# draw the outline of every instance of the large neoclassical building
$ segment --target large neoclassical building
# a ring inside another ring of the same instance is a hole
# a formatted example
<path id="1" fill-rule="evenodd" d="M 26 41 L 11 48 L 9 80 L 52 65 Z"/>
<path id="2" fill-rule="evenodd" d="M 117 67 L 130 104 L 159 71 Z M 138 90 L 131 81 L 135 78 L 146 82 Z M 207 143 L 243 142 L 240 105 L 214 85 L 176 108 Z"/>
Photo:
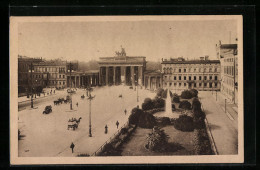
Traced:
<path id="1" fill-rule="evenodd" d="M 138 82 L 138 85 L 143 86 L 144 82 L 144 74 L 143 74 L 146 68 L 146 57 L 142 56 L 127 56 L 124 48 L 121 48 L 121 52 L 116 52 L 116 55 L 112 57 L 100 57 L 99 64 L 99 84 L 102 85 L 117 85 L 121 84 L 133 86 L 137 84 Z"/>
<path id="2" fill-rule="evenodd" d="M 200 58 L 199 60 L 186 60 L 183 58 L 172 58 L 168 60 L 164 59 L 161 64 L 162 64 L 163 82 L 163 87 L 166 88 L 178 90 L 191 89 L 196 88 L 194 89 L 201 90 L 220 90 L 220 61 L 218 60 L 209 60 L 209 59 L 209 56 L 201 57 Z"/>

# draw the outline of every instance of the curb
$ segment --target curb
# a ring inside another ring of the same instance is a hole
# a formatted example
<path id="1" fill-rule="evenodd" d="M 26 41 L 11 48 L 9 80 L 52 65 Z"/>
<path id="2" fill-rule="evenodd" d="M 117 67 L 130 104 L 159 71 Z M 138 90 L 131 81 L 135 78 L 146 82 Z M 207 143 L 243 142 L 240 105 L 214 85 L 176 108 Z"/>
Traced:
<path id="1" fill-rule="evenodd" d="M 210 130 L 207 119 L 206 117 L 204 120 L 206 127 L 207 132 L 210 139 L 211 147 L 215 155 L 218 155 L 218 153 L 215 142 Z"/>

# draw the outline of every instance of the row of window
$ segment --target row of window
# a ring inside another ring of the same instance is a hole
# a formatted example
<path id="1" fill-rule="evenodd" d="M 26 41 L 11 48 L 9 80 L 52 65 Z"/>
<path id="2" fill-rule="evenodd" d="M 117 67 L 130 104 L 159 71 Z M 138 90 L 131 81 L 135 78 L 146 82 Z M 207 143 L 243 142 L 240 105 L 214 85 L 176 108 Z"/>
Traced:
<path id="1" fill-rule="evenodd" d="M 187 76 L 189 77 L 183 76 L 183 80 L 192 80 L 192 76 Z M 178 76 L 178 80 L 182 80 L 182 76 Z M 198 80 L 202 80 L 202 76 L 198 76 Z M 197 80 L 197 76 L 195 76 L 194 75 L 193 80 Z M 213 76 L 209 76 L 209 80 L 212 80 L 213 78 Z M 216 76 L 215 75 L 214 80 L 218 80 L 218 76 Z M 177 76 L 173 76 L 173 79 L 176 80 L 177 80 Z M 207 80 L 207 76 L 204 76 L 204 80 Z M 171 76 L 169 76 L 169 81 L 171 78 Z M 167 76 L 165 76 L 165 79 L 167 79 Z"/>
<path id="2" fill-rule="evenodd" d="M 59 75 L 59 77 L 56 75 L 58 74 L 54 74 L 50 73 L 50 78 L 61 78 L 65 78 L 65 75 Z M 35 74 L 37 75 L 32 75 L 33 78 L 43 78 L 43 74 L 39 75 Z"/>
<path id="3" fill-rule="evenodd" d="M 35 71 L 38 72 L 54 72 L 65 73 L 65 67 L 35 67 Z"/>
<path id="4" fill-rule="evenodd" d="M 65 85 L 65 81 L 49 81 L 49 84 L 52 85 L 57 85 L 57 84 L 61 85 Z"/>
<path id="5" fill-rule="evenodd" d="M 234 76 L 234 66 L 224 66 L 224 74 L 225 74 L 229 75 Z"/>
<path id="6" fill-rule="evenodd" d="M 210 88 L 215 87 L 217 87 L 217 83 L 209 83 L 209 85 L 209 86 L 207 86 L 208 84 L 206 83 L 198 83 L 198 87 L 201 87 L 203 86 L 201 85 L 205 85 L 202 87 L 210 87 Z M 177 86 L 177 83 L 169 83 L 170 88 L 172 85 L 175 87 Z M 187 85 L 191 86 L 191 84 L 185 83 L 183 83 L 183 86 L 186 87 Z M 181 87 L 182 85 L 182 83 L 178 83 L 178 86 Z M 196 83 L 192 85 L 194 85 L 194 87 L 197 87 L 197 84 Z M 167 86 L 167 83 L 164 84 Z"/>
<path id="7" fill-rule="evenodd" d="M 168 67 L 169 68 L 164 67 L 163 70 L 164 73 L 167 74 L 175 72 L 180 72 L 178 73 L 185 72 L 192 72 L 190 71 L 197 72 L 207 72 L 207 68 L 193 68 L 195 69 L 188 68 L 190 69 L 183 68 L 185 69 L 179 68 L 179 69 Z M 213 72 L 213 68 L 209 68 L 208 71 L 209 72 Z M 216 68 L 214 68 L 214 72 L 216 72 L 219 70 Z"/>

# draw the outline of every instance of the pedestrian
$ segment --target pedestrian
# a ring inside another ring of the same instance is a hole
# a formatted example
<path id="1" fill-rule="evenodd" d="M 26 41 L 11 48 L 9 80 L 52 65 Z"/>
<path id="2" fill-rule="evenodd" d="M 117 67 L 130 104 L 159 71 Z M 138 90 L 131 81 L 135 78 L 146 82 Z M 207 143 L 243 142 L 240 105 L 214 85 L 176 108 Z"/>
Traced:
<path id="1" fill-rule="evenodd" d="M 118 120 L 116 123 L 117 129 L 118 129 L 119 124 Z"/>
<path id="2" fill-rule="evenodd" d="M 54 93 L 55 95 L 55 91 L 54 89 Z"/>
<path id="3" fill-rule="evenodd" d="M 78 108 L 78 101 L 76 104 Z"/>
<path id="4" fill-rule="evenodd" d="M 106 124 L 105 129 L 105 134 L 107 134 L 108 130 L 108 126 Z"/>
<path id="5" fill-rule="evenodd" d="M 124 111 L 126 116 L 127 110 L 125 109 Z"/>
<path id="6" fill-rule="evenodd" d="M 72 142 L 70 146 L 71 150 L 72 148 L 72 152 L 73 154 L 73 150 L 75 146 L 73 142 Z"/>

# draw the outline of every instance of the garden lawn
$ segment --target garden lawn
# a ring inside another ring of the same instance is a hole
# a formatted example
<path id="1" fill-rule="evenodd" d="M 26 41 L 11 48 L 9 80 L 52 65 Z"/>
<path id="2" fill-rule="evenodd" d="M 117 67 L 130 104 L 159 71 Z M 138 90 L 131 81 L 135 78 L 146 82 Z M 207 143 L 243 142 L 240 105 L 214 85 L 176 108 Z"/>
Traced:
<path id="1" fill-rule="evenodd" d="M 152 129 L 146 129 L 140 128 L 138 127 L 134 133 L 133 133 L 128 142 L 123 145 L 122 147 L 122 151 L 121 155 L 124 156 L 146 156 L 167 155 L 193 155 L 194 153 L 192 140 L 193 142 L 193 132 L 184 132 L 177 130 L 172 126 L 174 125 L 169 125 L 162 128 L 169 137 L 168 144 L 169 142 L 169 148 L 167 152 L 154 152 L 147 150 L 144 146 L 146 142 L 146 134 L 151 133 Z"/>

